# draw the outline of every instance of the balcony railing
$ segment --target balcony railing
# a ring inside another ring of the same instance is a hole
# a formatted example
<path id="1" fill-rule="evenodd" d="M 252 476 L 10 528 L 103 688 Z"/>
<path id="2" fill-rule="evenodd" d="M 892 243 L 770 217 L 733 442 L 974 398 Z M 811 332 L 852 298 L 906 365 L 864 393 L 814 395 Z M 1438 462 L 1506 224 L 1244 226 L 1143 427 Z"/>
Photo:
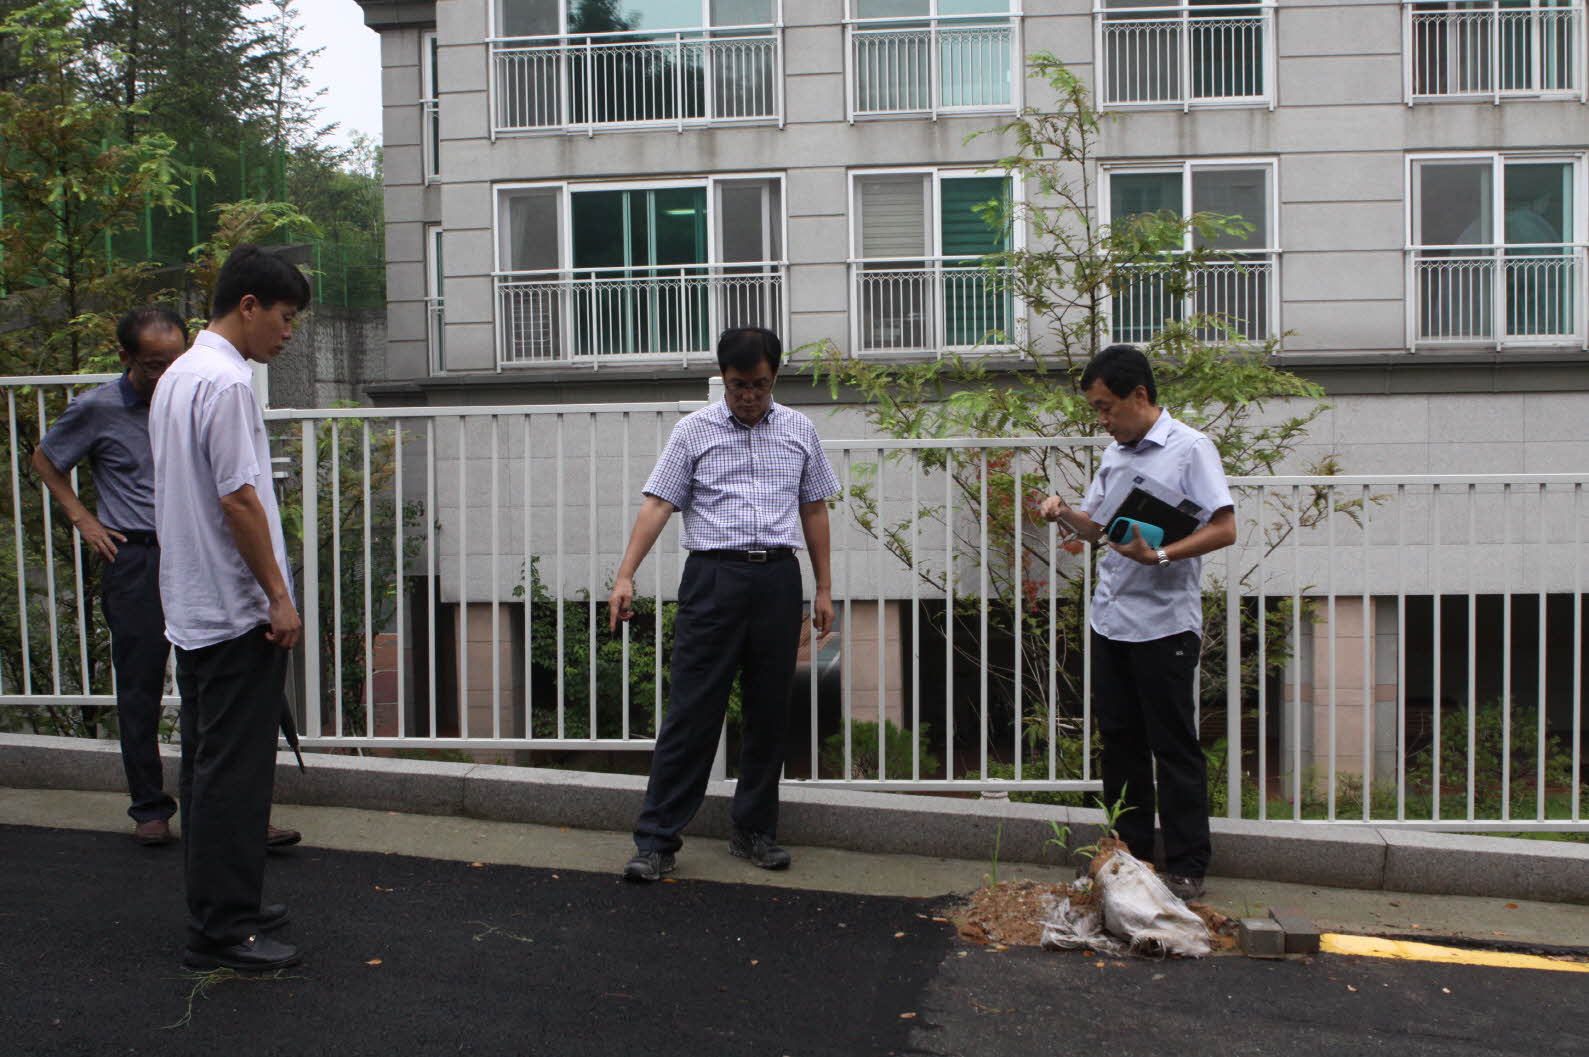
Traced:
<path id="1" fill-rule="evenodd" d="M 1197 316 L 1222 317 L 1244 340 L 1260 342 L 1278 333 L 1277 251 L 1258 251 L 1232 255 L 1230 259 L 1203 263 L 1188 276 L 1190 289 L 1185 295 L 1172 289 L 1167 275 L 1144 268 L 1142 277 L 1113 293 L 1111 309 L 1111 339 L 1116 342 L 1145 343 L 1157 335 L 1168 321 L 1178 321 Z M 1197 330 L 1202 340 L 1224 340 L 1226 332 L 1211 327 Z"/>
<path id="2" fill-rule="evenodd" d="M 1498 98 L 1509 96 L 1582 95 L 1584 88 L 1583 70 L 1582 7 L 1539 5 L 1524 7 L 1481 4 L 1455 6 L 1409 3 L 1404 6 L 1406 42 L 1411 53 L 1407 66 L 1409 100 L 1461 97 Z"/>
<path id="3" fill-rule="evenodd" d="M 1023 337 L 1024 320 L 1000 270 L 989 269 L 966 257 L 852 261 L 853 349 L 862 352 L 941 352 L 946 349 L 993 348 L 1010 347 Z"/>
<path id="4" fill-rule="evenodd" d="M 1167 105 L 1273 104 L 1273 8 L 1266 4 L 1251 3 L 1219 7 L 1113 7 L 1096 11 L 1098 30 L 1097 50 L 1101 60 L 1101 101 L 1105 106 Z"/>
<path id="5" fill-rule="evenodd" d="M 499 363 L 503 367 L 667 356 L 684 360 L 710 354 L 722 329 L 740 326 L 765 326 L 783 333 L 785 265 L 781 262 L 728 263 L 498 274 Z"/>
<path id="6" fill-rule="evenodd" d="M 782 121 L 782 32 L 775 27 L 758 27 L 728 35 L 705 35 L 717 31 L 697 30 L 631 40 L 622 35 L 504 39 L 492 42 L 494 132 L 573 130 L 592 132 L 601 128 L 631 126 L 693 126 L 724 122 Z"/>
<path id="7" fill-rule="evenodd" d="M 1409 252 L 1410 285 L 1417 299 L 1408 303 L 1412 344 L 1584 345 L 1585 247 L 1468 246 L 1444 249 L 1417 248 Z"/>
<path id="8" fill-rule="evenodd" d="M 856 23 L 849 26 L 851 64 L 851 115 L 930 114 L 958 111 L 1011 109 L 1018 103 L 1015 71 L 1021 67 L 1015 21 L 981 22 Z"/>

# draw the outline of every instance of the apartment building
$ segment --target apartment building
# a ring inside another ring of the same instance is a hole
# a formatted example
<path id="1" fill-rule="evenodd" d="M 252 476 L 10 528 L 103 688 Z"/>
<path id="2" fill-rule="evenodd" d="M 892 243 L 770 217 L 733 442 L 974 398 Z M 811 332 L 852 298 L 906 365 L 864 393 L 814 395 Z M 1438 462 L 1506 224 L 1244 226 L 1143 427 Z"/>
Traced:
<path id="1" fill-rule="evenodd" d="M 1257 0 L 357 0 L 382 38 L 390 300 L 387 381 L 370 388 L 377 403 L 450 405 L 704 397 L 716 332 L 734 323 L 774 326 L 792 348 L 826 338 L 857 356 L 905 359 L 961 351 L 1021 367 L 989 334 L 1017 332 L 1025 309 L 988 284 L 975 259 L 1000 246 L 971 208 L 995 196 L 1031 193 L 989 166 L 1013 144 L 982 132 L 1044 96 L 1023 73 L 1023 56 L 1048 51 L 1082 76 L 1106 112 L 1095 179 L 1102 218 L 1160 209 L 1241 214 L 1253 227 L 1183 302 L 1152 291 L 1117 299 L 1111 318 L 1117 340 L 1146 341 L 1165 318 L 1207 308 L 1235 314 L 1254 338 L 1283 334 L 1281 361 L 1325 386 L 1333 409 L 1317 422 L 1302 456 L 1336 453 L 1354 474 L 1583 472 L 1589 447 L 1589 201 L 1584 0 Z M 1372 660 L 1351 674 L 1305 652 L 1292 677 L 1333 692 L 1394 681 L 1397 617 L 1364 581 L 1332 611 L 1338 632 L 1372 644 Z M 779 399 L 806 405 L 826 436 L 858 436 L 860 419 L 817 390 L 785 382 Z M 1462 586 L 1448 574 L 1442 588 L 1504 596 L 1507 586 Z"/>

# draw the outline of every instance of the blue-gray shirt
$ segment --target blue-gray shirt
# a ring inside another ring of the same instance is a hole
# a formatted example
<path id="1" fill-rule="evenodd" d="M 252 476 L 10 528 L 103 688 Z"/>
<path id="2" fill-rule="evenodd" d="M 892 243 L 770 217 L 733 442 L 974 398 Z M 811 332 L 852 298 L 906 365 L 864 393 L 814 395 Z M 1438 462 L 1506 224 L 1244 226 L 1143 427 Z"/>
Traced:
<path id="1" fill-rule="evenodd" d="M 91 461 L 91 472 L 98 497 L 98 519 L 110 529 L 154 532 L 154 469 L 149 437 L 149 403 L 138 395 L 124 374 L 120 379 L 98 386 L 77 395 L 39 443 L 47 460 L 64 474 L 86 458 Z"/>

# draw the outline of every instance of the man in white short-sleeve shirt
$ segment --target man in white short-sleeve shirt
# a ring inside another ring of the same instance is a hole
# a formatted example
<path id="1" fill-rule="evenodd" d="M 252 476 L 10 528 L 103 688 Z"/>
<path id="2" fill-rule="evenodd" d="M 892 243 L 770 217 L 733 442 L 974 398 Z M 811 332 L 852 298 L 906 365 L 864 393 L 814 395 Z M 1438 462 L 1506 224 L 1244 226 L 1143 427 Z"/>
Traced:
<path id="1" fill-rule="evenodd" d="M 149 426 L 154 465 L 156 531 L 164 547 L 159 584 L 168 638 L 177 649 L 177 680 L 181 701 L 181 812 L 190 927 L 185 965 L 196 969 L 272 970 L 297 963 L 297 949 L 264 934 L 287 921 L 286 907 L 262 902 L 265 844 L 288 659 L 302 631 L 292 594 L 281 523 L 271 482 L 269 444 L 248 361 L 270 364 L 292 336 L 294 319 L 311 298 L 307 282 L 296 266 L 255 246 L 243 245 L 231 253 L 217 278 L 210 324 L 160 381 L 150 409 Z"/>
<path id="2" fill-rule="evenodd" d="M 1135 531 L 1125 544 L 1112 543 L 1100 560 L 1091 616 L 1094 712 L 1103 742 L 1103 797 L 1110 806 L 1122 802 L 1129 808 L 1116 823 L 1119 834 L 1138 858 L 1153 860 L 1155 807 L 1164 832 L 1165 869 L 1171 889 L 1184 898 L 1200 896 L 1211 851 L 1207 811 L 1206 770 L 1195 721 L 1194 691 L 1202 631 L 1201 556 L 1236 542 L 1234 507 L 1217 449 L 1207 436 L 1178 421 L 1157 405 L 1157 391 L 1148 359 L 1132 345 L 1113 345 L 1099 353 L 1082 372 L 1081 388 L 1104 430 L 1114 438 L 1077 510 L 1056 495 L 1045 499 L 1040 510 L 1050 520 L 1061 520 L 1090 543 L 1099 540 L 1107 527 L 1092 520 L 1120 473 L 1145 474 L 1185 495 L 1210 515 L 1196 530 L 1179 540 L 1154 549 Z"/>

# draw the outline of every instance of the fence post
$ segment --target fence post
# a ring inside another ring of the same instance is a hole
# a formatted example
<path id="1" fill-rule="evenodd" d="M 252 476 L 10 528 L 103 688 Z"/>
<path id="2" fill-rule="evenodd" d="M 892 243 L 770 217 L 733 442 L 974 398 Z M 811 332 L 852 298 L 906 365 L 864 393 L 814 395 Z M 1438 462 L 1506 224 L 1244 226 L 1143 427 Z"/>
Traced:
<path id="1" fill-rule="evenodd" d="M 1226 818 L 1241 818 L 1242 797 L 1241 752 L 1241 606 L 1235 543 L 1225 549 L 1226 613 L 1226 645 L 1227 747 L 1226 772 L 1227 791 Z M 1260 612 L 1258 619 L 1264 619 Z"/>

